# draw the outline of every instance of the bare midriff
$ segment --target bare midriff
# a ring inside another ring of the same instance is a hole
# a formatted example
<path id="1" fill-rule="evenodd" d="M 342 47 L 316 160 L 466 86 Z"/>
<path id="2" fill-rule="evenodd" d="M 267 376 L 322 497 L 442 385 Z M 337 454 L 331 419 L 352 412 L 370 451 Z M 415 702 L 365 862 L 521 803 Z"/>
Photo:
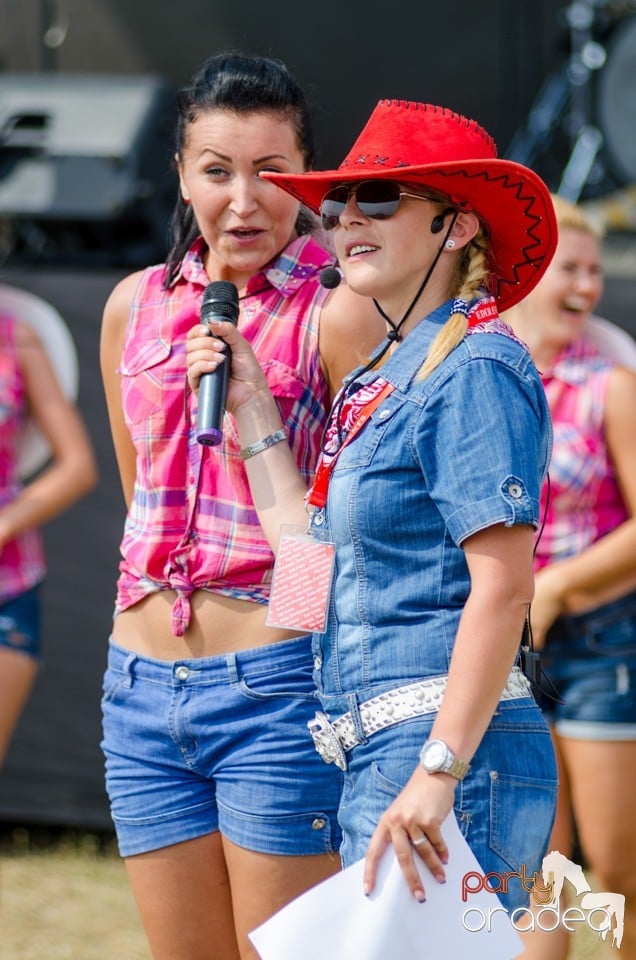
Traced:
<path id="1" fill-rule="evenodd" d="M 166 660 L 214 656 L 262 646 L 298 636 L 302 633 L 265 625 L 267 605 L 250 601 L 240 600 L 201 590 L 195 591 L 190 598 L 192 613 L 190 624 L 183 637 L 175 637 L 171 630 L 172 607 L 178 597 L 174 591 L 166 590 L 150 595 L 133 606 L 119 613 L 114 620 L 112 635 L 114 642 L 124 648 L 141 655 Z"/>

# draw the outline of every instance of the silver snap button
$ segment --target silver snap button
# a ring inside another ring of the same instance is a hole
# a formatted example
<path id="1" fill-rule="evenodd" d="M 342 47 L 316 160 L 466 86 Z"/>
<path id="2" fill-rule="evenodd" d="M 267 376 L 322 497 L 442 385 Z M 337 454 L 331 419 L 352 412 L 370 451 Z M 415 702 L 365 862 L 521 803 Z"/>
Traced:
<path id="1" fill-rule="evenodd" d="M 313 661 L 314 667 L 317 671 L 321 668 L 322 664 L 322 658 L 319 656 L 315 656 Z"/>
<path id="2" fill-rule="evenodd" d="M 320 512 L 316 513 L 312 519 L 315 526 L 320 526 L 324 524 L 324 514 L 321 510 Z"/>
<path id="3" fill-rule="evenodd" d="M 515 499 L 521 498 L 523 492 L 521 486 L 517 484 L 510 484 L 508 488 L 508 492 L 511 497 Z"/>
<path id="4" fill-rule="evenodd" d="M 326 820 L 323 818 L 315 818 L 312 822 L 312 830 L 321 830 L 325 828 L 326 824 Z"/>
<path id="5" fill-rule="evenodd" d="M 175 671 L 176 678 L 184 682 L 189 676 L 191 671 L 187 667 L 182 665 L 178 667 Z"/>
<path id="6" fill-rule="evenodd" d="M 379 411 L 378 416 L 379 419 L 383 420 L 390 416 L 390 410 L 389 410 L 385 408 Z"/>

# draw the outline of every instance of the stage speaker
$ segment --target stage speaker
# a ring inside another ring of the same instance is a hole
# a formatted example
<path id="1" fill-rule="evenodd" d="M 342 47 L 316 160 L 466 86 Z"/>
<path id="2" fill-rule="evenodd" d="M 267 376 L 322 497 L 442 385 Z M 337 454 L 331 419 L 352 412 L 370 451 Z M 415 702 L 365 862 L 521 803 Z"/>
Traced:
<path id="1" fill-rule="evenodd" d="M 173 132 L 176 119 L 175 91 L 164 78 L 153 76 L 115 76 L 43 73 L 39 74 L 0 74 L 0 216 L 9 235 L 10 255 L 34 255 L 41 259 L 97 260 L 107 264 L 146 262 L 165 253 L 169 219 L 176 194 L 176 177 L 172 170 Z"/>

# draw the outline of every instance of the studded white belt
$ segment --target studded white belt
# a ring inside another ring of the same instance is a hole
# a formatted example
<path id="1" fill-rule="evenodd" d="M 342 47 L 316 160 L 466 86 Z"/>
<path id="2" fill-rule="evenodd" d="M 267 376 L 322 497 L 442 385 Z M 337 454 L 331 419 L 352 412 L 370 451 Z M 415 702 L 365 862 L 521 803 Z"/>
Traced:
<path id="1" fill-rule="evenodd" d="M 366 738 L 381 730 L 412 718 L 435 712 L 439 709 L 447 684 L 447 675 L 437 677 L 405 685 L 386 692 L 359 705 L 359 714 L 362 730 Z M 332 721 L 324 712 L 318 711 L 308 727 L 317 751 L 326 763 L 334 763 L 344 771 L 347 766 L 346 753 L 362 741 L 358 735 L 351 712 L 347 712 Z M 530 683 L 518 667 L 514 667 L 500 696 L 500 701 L 531 697 Z"/>

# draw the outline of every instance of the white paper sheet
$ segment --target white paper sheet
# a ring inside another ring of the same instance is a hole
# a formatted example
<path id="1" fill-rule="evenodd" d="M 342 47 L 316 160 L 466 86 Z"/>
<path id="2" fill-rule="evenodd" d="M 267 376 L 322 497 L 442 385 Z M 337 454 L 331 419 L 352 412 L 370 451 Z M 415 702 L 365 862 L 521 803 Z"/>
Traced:
<path id="1" fill-rule="evenodd" d="M 455 816 L 451 813 L 441 828 L 449 849 L 449 862 L 445 869 L 447 882 L 440 885 L 417 857 L 427 897 L 425 904 L 412 898 L 390 845 L 382 859 L 376 889 L 370 897 L 364 897 L 362 885 L 363 860 L 303 894 L 250 934 L 250 938 L 263 960 L 369 960 L 385 960 L 389 957 L 405 960 L 437 960 L 442 957 L 458 960 L 511 960 L 523 952 L 522 942 L 496 895 L 485 891 L 468 894 L 466 902 L 462 902 L 462 879 L 466 873 L 484 873 L 459 831 Z M 471 887 L 480 885 L 473 879 Z"/>

